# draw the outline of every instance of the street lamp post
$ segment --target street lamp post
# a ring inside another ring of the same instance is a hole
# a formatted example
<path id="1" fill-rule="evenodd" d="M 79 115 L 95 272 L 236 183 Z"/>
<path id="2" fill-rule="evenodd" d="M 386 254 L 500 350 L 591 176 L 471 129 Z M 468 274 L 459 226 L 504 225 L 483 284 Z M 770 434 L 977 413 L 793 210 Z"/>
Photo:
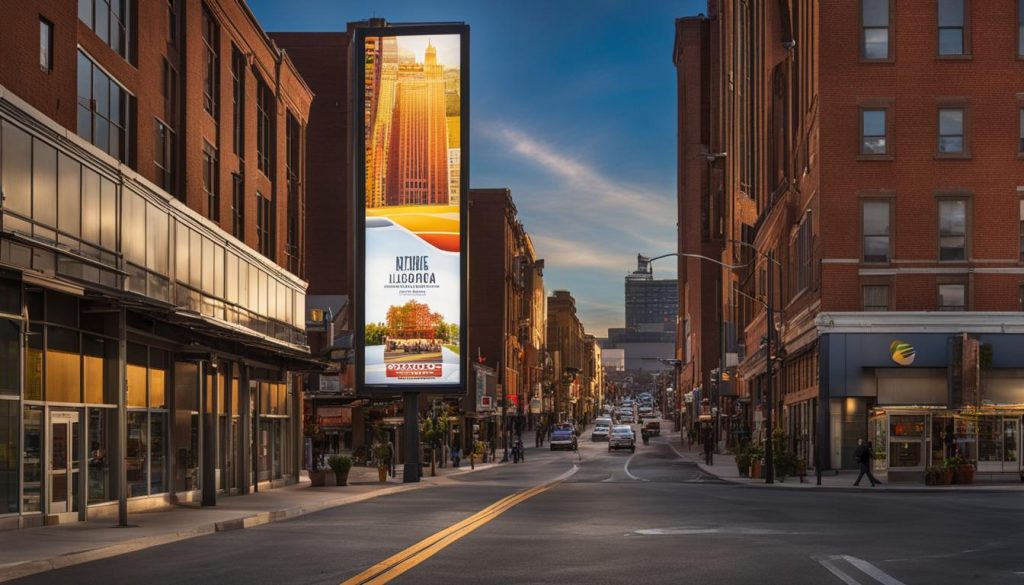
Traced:
<path id="1" fill-rule="evenodd" d="M 770 484 L 774 483 L 774 471 L 772 437 L 772 390 L 773 364 L 774 358 L 771 350 L 774 333 L 774 290 L 773 281 L 774 267 L 779 266 L 779 262 L 770 254 L 765 254 L 752 245 L 738 240 L 730 240 L 732 243 L 748 247 L 774 265 L 768 269 L 768 285 L 767 302 L 757 300 L 767 310 L 767 325 L 768 330 L 766 338 L 766 381 L 765 388 L 767 396 L 767 410 L 765 414 L 766 437 L 765 454 L 766 463 L 765 477 L 766 483 Z M 696 258 L 714 263 L 730 270 L 737 270 L 748 266 L 744 264 L 728 264 L 713 258 L 697 254 L 675 252 L 652 257 L 650 261 L 673 256 L 678 257 Z"/>

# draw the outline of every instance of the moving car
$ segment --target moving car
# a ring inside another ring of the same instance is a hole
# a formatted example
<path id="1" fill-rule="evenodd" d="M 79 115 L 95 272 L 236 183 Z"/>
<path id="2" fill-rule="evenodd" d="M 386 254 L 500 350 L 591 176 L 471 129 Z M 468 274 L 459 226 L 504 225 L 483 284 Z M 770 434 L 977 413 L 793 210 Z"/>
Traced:
<path id="1" fill-rule="evenodd" d="M 633 429 L 628 425 L 616 425 L 611 428 L 609 436 L 609 451 L 621 449 L 627 449 L 635 453 L 635 437 Z"/>
<path id="2" fill-rule="evenodd" d="M 550 450 L 565 449 L 576 451 L 577 447 L 577 440 L 575 430 L 571 424 L 563 424 L 556 427 L 552 430 L 550 444 Z"/>
<path id="3" fill-rule="evenodd" d="M 660 421 L 654 420 L 649 420 L 645 422 L 643 429 L 651 436 L 656 436 L 660 435 Z"/>
<path id="4" fill-rule="evenodd" d="M 592 431 L 591 436 L 591 440 L 596 442 L 599 441 L 607 441 L 608 439 L 611 426 L 610 423 L 604 424 L 598 422 Z"/>

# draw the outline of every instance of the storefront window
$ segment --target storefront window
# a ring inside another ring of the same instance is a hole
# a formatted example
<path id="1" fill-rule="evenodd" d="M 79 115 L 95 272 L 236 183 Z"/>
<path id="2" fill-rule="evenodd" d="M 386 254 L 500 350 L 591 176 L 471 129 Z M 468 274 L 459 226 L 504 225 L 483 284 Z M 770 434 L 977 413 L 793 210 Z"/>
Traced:
<path id="1" fill-rule="evenodd" d="M 1017 429 L 1018 417 L 986 416 L 978 416 L 977 427 L 978 465 L 980 470 L 991 471 L 1016 471 L 1018 467 L 1017 462 Z"/>
<path id="2" fill-rule="evenodd" d="M 79 335 L 76 331 L 55 327 L 49 327 L 47 333 L 45 396 L 46 400 L 53 402 L 78 403 L 82 401 L 81 392 L 81 359 L 79 341 Z"/>
<path id="3" fill-rule="evenodd" d="M 976 418 L 968 417 L 957 417 L 955 420 L 955 428 L 954 445 L 955 453 L 969 461 L 977 461 L 977 455 L 978 422 Z"/>
<path id="4" fill-rule="evenodd" d="M 147 458 L 149 447 L 147 413 L 143 411 L 133 411 L 128 413 L 127 428 L 127 448 L 125 462 L 129 497 L 142 496 L 148 494 Z"/>
<path id="5" fill-rule="evenodd" d="M 162 493 L 167 491 L 166 459 L 167 421 L 168 414 L 164 412 L 150 412 L 150 494 Z"/>
<path id="6" fill-rule="evenodd" d="M 19 510 L 19 483 L 18 479 L 19 467 L 19 431 L 20 403 L 15 400 L 0 400 L 0 514 L 15 513 Z"/>
<path id="7" fill-rule="evenodd" d="M 112 474 L 111 461 L 111 454 L 116 452 L 113 440 L 113 430 L 116 426 L 117 420 L 117 409 L 105 408 L 88 408 L 88 419 L 89 454 L 88 463 L 88 501 L 89 505 L 114 500 L 114 493 L 115 479 Z"/>
<path id="8" fill-rule="evenodd" d="M 922 415 L 890 415 L 889 458 L 888 464 L 890 468 L 921 467 L 925 465 L 924 456 L 924 443 L 926 424 L 926 417 Z"/>
<path id="9" fill-rule="evenodd" d="M 6 319 L 0 319 L 0 395 L 14 396 L 16 397 L 20 395 L 19 375 L 20 371 L 20 352 L 21 324 L 17 321 Z"/>
<path id="10" fill-rule="evenodd" d="M 29 334 L 26 343 L 24 372 L 25 382 L 25 400 L 42 400 L 43 340 L 42 325 L 31 324 L 29 330 Z"/>
<path id="11" fill-rule="evenodd" d="M 23 512 L 39 512 L 41 503 L 41 489 L 42 471 L 41 462 L 42 448 L 42 407 L 26 406 L 24 414 L 23 478 Z"/>
<path id="12" fill-rule="evenodd" d="M 191 491 L 199 488 L 198 450 L 199 425 L 198 400 L 198 366 L 194 363 L 176 362 L 174 380 L 175 403 L 174 420 L 175 485 L 174 489 L 179 492 Z"/>

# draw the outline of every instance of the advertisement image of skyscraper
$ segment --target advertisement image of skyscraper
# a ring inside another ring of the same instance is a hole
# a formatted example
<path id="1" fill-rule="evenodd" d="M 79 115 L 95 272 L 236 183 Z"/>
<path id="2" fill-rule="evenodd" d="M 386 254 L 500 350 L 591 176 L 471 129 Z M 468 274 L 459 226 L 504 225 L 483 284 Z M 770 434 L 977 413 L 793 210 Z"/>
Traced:
<path id="1" fill-rule="evenodd" d="M 364 44 L 363 105 L 365 179 L 364 278 L 364 381 L 370 385 L 452 385 L 460 383 L 461 360 L 460 341 L 462 300 L 461 241 L 461 68 L 461 35 L 455 34 L 366 37 Z"/>

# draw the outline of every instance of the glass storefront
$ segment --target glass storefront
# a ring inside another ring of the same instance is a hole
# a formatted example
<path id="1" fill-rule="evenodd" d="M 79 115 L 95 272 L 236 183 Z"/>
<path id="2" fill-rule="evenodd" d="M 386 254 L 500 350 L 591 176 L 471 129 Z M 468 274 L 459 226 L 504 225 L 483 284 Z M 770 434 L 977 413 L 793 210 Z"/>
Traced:
<path id="1" fill-rule="evenodd" d="M 181 493 L 199 489 L 199 389 L 199 372 L 197 364 L 188 362 L 175 362 L 174 379 L 174 444 L 175 462 L 174 491 Z"/>
<path id="2" fill-rule="evenodd" d="M 116 453 L 116 446 L 114 442 L 114 432 L 117 422 L 117 410 L 113 408 L 89 408 L 87 418 L 89 453 L 87 465 L 88 469 L 88 504 L 96 504 L 114 500 L 116 496 L 116 479 L 113 473 L 112 460 L 111 454 Z"/>

